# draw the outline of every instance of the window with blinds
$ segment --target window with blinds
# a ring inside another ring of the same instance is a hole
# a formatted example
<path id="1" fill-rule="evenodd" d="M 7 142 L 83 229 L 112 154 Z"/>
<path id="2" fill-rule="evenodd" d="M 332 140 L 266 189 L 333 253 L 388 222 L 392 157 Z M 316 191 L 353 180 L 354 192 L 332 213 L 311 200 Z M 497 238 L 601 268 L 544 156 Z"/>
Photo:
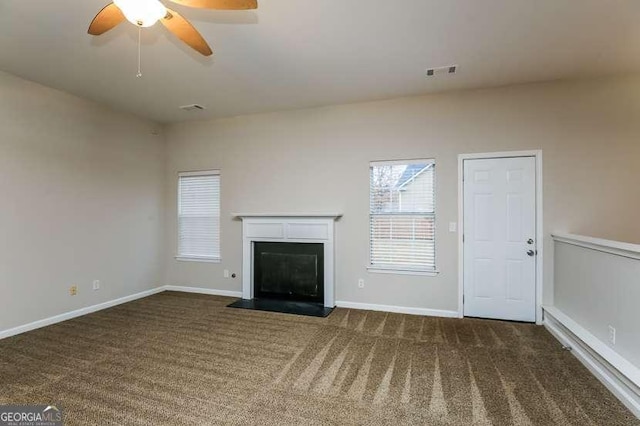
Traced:
<path id="1" fill-rule="evenodd" d="M 204 172 L 189 172 L 179 173 L 178 198 L 178 258 L 190 259 L 215 260 L 220 260 L 220 178 L 219 171 L 208 171 Z"/>
<path id="2" fill-rule="evenodd" d="M 375 162 L 370 164 L 370 267 L 376 269 L 385 269 L 399 271 L 435 272 L 435 162 L 431 160 L 417 160 L 413 161 Z"/>

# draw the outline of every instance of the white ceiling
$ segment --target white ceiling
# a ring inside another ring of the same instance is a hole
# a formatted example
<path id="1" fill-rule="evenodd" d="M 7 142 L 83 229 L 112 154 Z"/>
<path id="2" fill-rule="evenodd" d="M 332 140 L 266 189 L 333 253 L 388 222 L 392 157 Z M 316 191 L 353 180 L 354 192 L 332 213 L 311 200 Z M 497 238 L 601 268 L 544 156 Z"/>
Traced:
<path id="1" fill-rule="evenodd" d="M 109 0 L 3 0 L 0 4 L 0 69 L 20 76 L 162 122 L 168 122 L 379 99 L 464 88 L 474 88 L 571 77 L 640 71 L 640 0 L 262 0 L 257 11 L 236 12 L 189 9 L 163 1 L 192 21 L 215 51 L 212 58 L 201 57 L 170 35 L 159 23 L 143 32 L 143 78 L 136 78 L 137 29 L 127 22 L 97 39 L 85 33 L 90 20 Z M 425 68 L 459 63 L 458 75 L 426 79 Z M 197 102 L 207 107 L 207 111 L 190 113 L 179 110 L 178 106 Z"/>

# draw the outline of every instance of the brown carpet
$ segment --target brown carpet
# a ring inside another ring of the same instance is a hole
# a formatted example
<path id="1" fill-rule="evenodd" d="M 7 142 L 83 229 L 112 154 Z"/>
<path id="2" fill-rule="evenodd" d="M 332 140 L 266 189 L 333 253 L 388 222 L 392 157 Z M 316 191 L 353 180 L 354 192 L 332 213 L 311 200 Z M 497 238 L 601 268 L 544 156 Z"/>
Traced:
<path id="1" fill-rule="evenodd" d="M 343 309 L 337 309 L 326 319 L 226 308 L 230 298 L 167 292 L 0 341 L 0 403 L 57 403 L 66 411 L 66 424 L 181 425 L 227 424 L 250 425 L 318 425 L 322 424 L 411 425 L 527 424 L 542 425 L 636 425 L 640 424 L 594 377 L 541 326 L 473 319 L 446 319 Z"/>

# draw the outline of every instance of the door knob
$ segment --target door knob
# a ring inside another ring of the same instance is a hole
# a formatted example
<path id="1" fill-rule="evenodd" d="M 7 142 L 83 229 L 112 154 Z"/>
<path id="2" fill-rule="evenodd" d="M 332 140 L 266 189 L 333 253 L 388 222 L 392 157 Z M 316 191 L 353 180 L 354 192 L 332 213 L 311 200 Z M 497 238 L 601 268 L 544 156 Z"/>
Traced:
<path id="1" fill-rule="evenodd" d="M 530 239 L 527 240 L 527 244 L 531 245 L 532 244 L 534 243 L 534 240 L 530 238 Z"/>
<path id="2" fill-rule="evenodd" d="M 528 256 L 534 256 L 535 254 L 534 250 L 528 250 L 527 253 Z"/>

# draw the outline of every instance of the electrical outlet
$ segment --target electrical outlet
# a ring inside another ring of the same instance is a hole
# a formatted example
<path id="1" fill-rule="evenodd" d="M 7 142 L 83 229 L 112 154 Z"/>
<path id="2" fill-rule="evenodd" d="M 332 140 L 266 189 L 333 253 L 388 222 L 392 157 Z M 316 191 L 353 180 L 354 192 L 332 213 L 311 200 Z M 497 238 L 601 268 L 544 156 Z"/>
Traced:
<path id="1" fill-rule="evenodd" d="M 616 343 L 616 330 L 614 327 L 610 326 L 608 326 L 608 330 L 609 334 L 608 336 L 609 338 L 609 342 L 613 345 L 617 344 Z"/>
<path id="2" fill-rule="evenodd" d="M 225 269 L 223 272 L 224 279 L 225 278 L 229 278 L 230 274 L 228 269 Z"/>
<path id="3" fill-rule="evenodd" d="M 74 285 L 70 287 L 69 292 L 71 296 L 73 296 L 77 295 L 77 287 L 78 286 Z"/>
<path id="4" fill-rule="evenodd" d="M 358 282 L 358 287 L 360 288 L 364 288 L 364 279 L 359 279 Z"/>
<path id="5" fill-rule="evenodd" d="M 455 233 L 456 231 L 457 233 L 457 223 L 455 222 L 450 222 L 449 225 L 449 232 Z"/>
<path id="6" fill-rule="evenodd" d="M 99 290 L 101 286 L 101 284 L 100 280 L 94 280 L 93 283 L 93 290 Z"/>

